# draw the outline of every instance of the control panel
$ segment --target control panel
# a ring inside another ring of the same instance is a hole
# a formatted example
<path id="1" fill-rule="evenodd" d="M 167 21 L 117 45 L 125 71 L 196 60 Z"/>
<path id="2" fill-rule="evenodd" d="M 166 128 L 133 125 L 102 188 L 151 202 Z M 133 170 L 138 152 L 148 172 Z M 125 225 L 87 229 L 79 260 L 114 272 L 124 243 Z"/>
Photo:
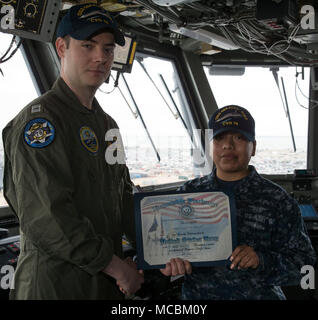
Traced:
<path id="1" fill-rule="evenodd" d="M 0 31 L 2 32 L 14 34 L 20 37 L 48 42 L 52 40 L 54 33 L 56 24 L 58 19 L 61 0 L 0 0 L 0 18 L 1 22 L 0 27 Z"/>
<path id="2" fill-rule="evenodd" d="M 318 228 L 317 202 L 317 184 L 317 174 L 316 170 L 312 169 L 294 169 L 294 178 L 292 182 L 292 196 L 298 201 L 304 221 L 306 225 L 308 231 L 312 232 L 316 235 Z"/>
<path id="3" fill-rule="evenodd" d="M 18 256 L 20 252 L 20 236 L 15 236 L 13 237 L 12 237 L 0 240 L 0 268 L 5 265 L 11 265 L 16 268 L 17 260 Z"/>

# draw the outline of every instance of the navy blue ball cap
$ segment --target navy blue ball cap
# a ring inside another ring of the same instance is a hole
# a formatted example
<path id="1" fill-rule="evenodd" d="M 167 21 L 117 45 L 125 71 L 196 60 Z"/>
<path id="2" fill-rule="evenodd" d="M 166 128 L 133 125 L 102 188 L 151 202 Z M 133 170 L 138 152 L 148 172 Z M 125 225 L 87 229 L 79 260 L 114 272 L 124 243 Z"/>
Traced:
<path id="1" fill-rule="evenodd" d="M 212 134 L 210 138 L 214 138 L 216 136 L 222 133 L 231 131 L 240 133 L 246 137 L 250 141 L 255 141 L 255 122 L 249 111 L 239 106 L 233 105 L 229 105 L 217 110 L 212 116 L 209 121 L 209 129 L 212 129 Z"/>
<path id="2" fill-rule="evenodd" d="M 87 3 L 85 4 L 72 6 L 64 16 L 59 24 L 57 31 L 57 37 L 64 37 L 69 34 L 73 38 L 79 40 L 87 40 L 92 36 L 100 31 L 104 30 L 112 32 L 114 34 L 115 42 L 122 47 L 125 43 L 125 39 L 123 33 L 119 29 L 116 22 L 113 18 L 110 13 L 101 7 L 93 3 Z"/>

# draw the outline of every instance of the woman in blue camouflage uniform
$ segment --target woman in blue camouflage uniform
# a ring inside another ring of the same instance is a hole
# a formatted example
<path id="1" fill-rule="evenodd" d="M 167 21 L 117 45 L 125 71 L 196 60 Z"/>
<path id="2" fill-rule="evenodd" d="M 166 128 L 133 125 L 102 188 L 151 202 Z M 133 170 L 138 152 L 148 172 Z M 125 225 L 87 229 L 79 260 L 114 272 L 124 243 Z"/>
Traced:
<path id="1" fill-rule="evenodd" d="M 201 268 L 193 268 L 192 274 L 186 276 L 182 292 L 182 299 L 224 299 L 228 300 L 259 299 L 285 299 L 285 295 L 279 286 L 299 285 L 302 276 L 300 271 L 303 265 L 314 265 L 316 256 L 305 228 L 297 202 L 281 187 L 259 175 L 253 166 L 249 165 L 250 158 L 255 155 L 256 146 L 255 135 L 255 121 L 247 110 L 238 106 L 227 106 L 216 111 L 211 118 L 209 126 L 213 133 L 211 145 L 213 160 L 215 167 L 210 175 L 187 182 L 180 190 L 192 192 L 230 189 L 235 195 L 235 200 L 237 219 L 237 245 L 230 258 L 231 262 L 228 266 Z"/>

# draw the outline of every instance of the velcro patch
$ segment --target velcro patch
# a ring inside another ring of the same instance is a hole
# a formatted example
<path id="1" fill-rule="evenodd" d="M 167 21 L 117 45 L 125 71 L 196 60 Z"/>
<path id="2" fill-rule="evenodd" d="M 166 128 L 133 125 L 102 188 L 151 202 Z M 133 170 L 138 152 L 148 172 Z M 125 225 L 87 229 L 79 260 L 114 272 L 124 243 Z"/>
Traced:
<path id="1" fill-rule="evenodd" d="M 35 113 L 41 112 L 41 104 L 36 104 L 38 105 L 33 105 L 31 108 L 31 112 L 32 114 Z"/>
<path id="2" fill-rule="evenodd" d="M 42 148 L 47 146 L 52 143 L 55 137 L 55 129 L 51 122 L 43 118 L 35 118 L 27 123 L 24 130 L 24 139 L 25 141 L 30 147 L 35 148 Z"/>
<path id="3" fill-rule="evenodd" d="M 81 127 L 80 130 L 79 135 L 80 133 L 80 139 L 82 144 L 90 153 L 95 154 L 98 152 L 99 146 L 98 140 L 96 135 L 94 131 L 89 127 L 87 126 L 83 126 L 85 127 Z"/>

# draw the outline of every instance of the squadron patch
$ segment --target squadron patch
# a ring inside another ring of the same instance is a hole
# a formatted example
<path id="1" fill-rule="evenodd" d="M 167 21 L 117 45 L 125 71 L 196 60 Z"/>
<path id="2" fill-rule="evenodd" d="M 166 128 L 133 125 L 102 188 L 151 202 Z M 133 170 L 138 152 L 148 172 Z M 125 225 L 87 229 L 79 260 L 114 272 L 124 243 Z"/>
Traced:
<path id="1" fill-rule="evenodd" d="M 90 153 L 95 154 L 98 152 L 99 146 L 97 137 L 95 133 L 91 128 L 85 126 L 80 128 L 80 137 L 82 145 L 87 149 Z"/>
<path id="2" fill-rule="evenodd" d="M 24 130 L 24 139 L 27 144 L 33 148 L 42 148 L 47 146 L 53 142 L 55 135 L 55 129 L 53 125 L 47 120 L 43 118 L 37 118 L 28 122 Z"/>

